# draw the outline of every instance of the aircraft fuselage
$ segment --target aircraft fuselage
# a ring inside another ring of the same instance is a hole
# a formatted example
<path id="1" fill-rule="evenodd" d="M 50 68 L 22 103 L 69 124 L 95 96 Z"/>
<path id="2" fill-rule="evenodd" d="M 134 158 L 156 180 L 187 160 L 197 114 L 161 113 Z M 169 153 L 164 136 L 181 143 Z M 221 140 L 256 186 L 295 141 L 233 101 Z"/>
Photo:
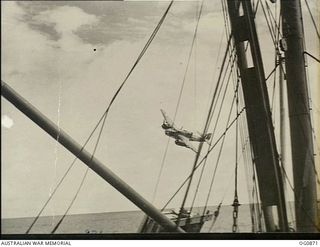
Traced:
<path id="1" fill-rule="evenodd" d="M 170 128 L 165 130 L 165 134 L 171 137 L 176 137 L 180 135 L 184 136 L 189 139 L 195 139 L 195 136 L 194 138 L 193 133 L 186 130 L 178 130 L 174 128 Z"/>

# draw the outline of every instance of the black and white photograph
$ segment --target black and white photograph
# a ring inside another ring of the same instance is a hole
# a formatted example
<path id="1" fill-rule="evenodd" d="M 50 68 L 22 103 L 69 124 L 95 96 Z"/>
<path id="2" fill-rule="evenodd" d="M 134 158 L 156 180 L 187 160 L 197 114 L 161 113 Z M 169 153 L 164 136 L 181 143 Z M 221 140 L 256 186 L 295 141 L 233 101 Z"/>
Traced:
<path id="1" fill-rule="evenodd" d="M 34 1 L 1 1 L 1 236 L 7 239 L 22 238 L 37 238 L 66 239 L 70 237 L 85 239 L 215 239 L 278 238 L 315 239 L 320 229 L 320 0 L 214 0 Z"/>

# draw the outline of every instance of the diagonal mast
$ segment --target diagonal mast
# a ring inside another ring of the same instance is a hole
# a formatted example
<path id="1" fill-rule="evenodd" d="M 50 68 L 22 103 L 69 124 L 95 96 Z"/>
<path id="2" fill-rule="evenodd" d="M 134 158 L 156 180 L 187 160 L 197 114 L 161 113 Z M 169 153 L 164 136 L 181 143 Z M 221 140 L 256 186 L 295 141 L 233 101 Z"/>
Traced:
<path id="1" fill-rule="evenodd" d="M 182 233 L 185 231 L 177 226 L 167 217 L 139 194 L 131 187 L 98 160 L 87 151 L 54 123 L 45 116 L 25 99 L 16 92 L 8 85 L 5 82 L 1 81 L 1 95 L 42 129 L 46 132 L 69 151 L 76 156 L 93 171 L 116 189 L 123 195 L 132 202 L 165 229 L 170 232 L 177 232 Z"/>
<path id="2" fill-rule="evenodd" d="M 245 0 L 228 0 L 228 7 L 235 47 L 236 47 L 237 57 L 246 108 L 247 119 L 248 123 L 249 135 L 254 157 L 253 157 L 257 174 L 261 201 L 267 232 L 278 231 L 277 226 L 279 226 L 279 230 L 284 232 L 288 231 L 288 225 L 282 179 L 272 122 L 270 107 L 263 66 L 260 48 L 254 21 L 254 16 L 252 8 L 251 1 Z M 245 44 L 248 44 L 248 50 L 246 50 Z M 276 218 L 280 219 L 277 224 Z"/>

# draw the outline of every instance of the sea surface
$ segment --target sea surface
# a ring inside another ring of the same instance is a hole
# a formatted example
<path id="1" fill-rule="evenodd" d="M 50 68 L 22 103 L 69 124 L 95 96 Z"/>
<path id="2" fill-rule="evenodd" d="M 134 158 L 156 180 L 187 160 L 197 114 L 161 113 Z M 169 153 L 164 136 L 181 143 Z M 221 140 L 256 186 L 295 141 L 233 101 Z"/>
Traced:
<path id="1" fill-rule="evenodd" d="M 72 215 L 66 216 L 64 220 L 56 232 L 61 234 L 98 233 L 137 233 L 138 230 L 144 217 L 144 213 L 140 211 L 125 211 L 121 212 L 116 212 L 96 213 Z M 24 234 L 32 222 L 34 218 L 30 217 L 24 218 L 7 218 L 1 219 L 1 234 Z M 233 206 L 221 206 L 220 213 L 211 230 L 211 232 L 232 232 L 233 218 Z M 35 233 L 46 234 L 50 233 L 56 224 L 61 218 L 61 216 L 44 216 L 39 218 L 37 222 L 29 233 L 37 234 Z M 239 232 L 252 232 L 252 227 L 249 205 L 242 205 L 239 207 L 238 222 Z M 212 225 L 213 220 L 206 222 L 202 228 L 202 232 L 208 232 Z M 211 212 L 215 211 L 216 206 L 207 207 Z M 202 212 L 201 208 L 195 208 L 192 212 Z"/>

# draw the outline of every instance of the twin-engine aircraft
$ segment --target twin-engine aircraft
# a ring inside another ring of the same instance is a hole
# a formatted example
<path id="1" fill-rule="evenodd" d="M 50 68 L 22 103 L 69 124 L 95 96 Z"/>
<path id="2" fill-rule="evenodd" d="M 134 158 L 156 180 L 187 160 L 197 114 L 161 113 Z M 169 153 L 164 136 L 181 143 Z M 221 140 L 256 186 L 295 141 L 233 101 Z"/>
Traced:
<path id="1" fill-rule="evenodd" d="M 175 139 L 175 144 L 186 147 L 194 151 L 194 152 L 198 152 L 197 151 L 190 143 L 190 141 L 204 142 L 208 142 L 210 139 L 212 134 L 210 133 L 204 135 L 198 134 L 196 134 L 187 130 L 180 128 L 181 129 L 176 128 L 172 120 L 166 115 L 165 111 L 161 109 L 161 112 L 164 118 L 163 122 L 162 127 L 165 131 L 166 135 Z"/>

